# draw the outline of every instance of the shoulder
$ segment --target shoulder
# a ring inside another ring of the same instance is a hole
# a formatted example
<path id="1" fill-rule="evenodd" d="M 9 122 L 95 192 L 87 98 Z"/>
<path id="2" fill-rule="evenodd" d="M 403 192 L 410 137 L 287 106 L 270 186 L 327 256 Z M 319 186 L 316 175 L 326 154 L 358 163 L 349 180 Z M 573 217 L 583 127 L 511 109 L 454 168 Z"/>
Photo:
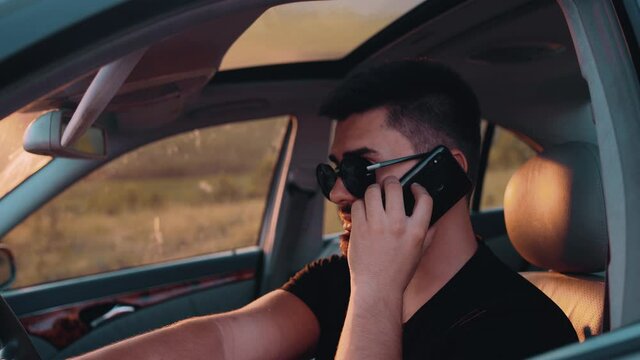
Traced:
<path id="1" fill-rule="evenodd" d="M 345 257 L 336 255 L 327 258 L 320 259 L 308 264 L 294 275 L 281 288 L 297 297 L 305 303 L 314 314 L 318 320 L 323 330 L 331 329 L 339 334 L 339 329 L 346 313 L 350 291 L 350 278 L 348 265 Z"/>
<path id="2" fill-rule="evenodd" d="M 349 276 L 349 271 L 347 262 L 345 256 L 333 255 L 333 256 L 316 260 L 308 264 L 289 279 L 289 281 L 282 286 L 284 290 L 289 290 L 300 285 L 300 282 L 309 281 L 322 281 L 323 279 L 330 280 L 337 280 L 337 277 Z"/>
<path id="3" fill-rule="evenodd" d="M 339 294 L 348 296 L 349 292 L 349 270 L 346 258 L 344 256 L 334 255 L 330 257 L 316 260 L 308 264 L 289 279 L 281 288 L 299 297 L 312 308 L 314 303 L 319 301 L 330 293 L 334 295 Z"/>

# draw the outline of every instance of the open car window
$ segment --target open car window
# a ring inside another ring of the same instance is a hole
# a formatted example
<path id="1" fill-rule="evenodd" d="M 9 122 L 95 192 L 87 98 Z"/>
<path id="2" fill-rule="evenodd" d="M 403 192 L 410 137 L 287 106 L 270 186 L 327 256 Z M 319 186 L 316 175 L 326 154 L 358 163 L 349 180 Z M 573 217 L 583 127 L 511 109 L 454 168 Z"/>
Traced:
<path id="1" fill-rule="evenodd" d="M 14 252 L 17 272 L 14 288 L 88 275 L 245 247 L 258 244 L 259 233 L 273 173 L 289 122 L 289 115 L 267 119 L 221 125 L 192 131 L 161 140 L 132 151 L 107 164 L 76 183 L 33 214 L 4 237 L 1 241 Z"/>

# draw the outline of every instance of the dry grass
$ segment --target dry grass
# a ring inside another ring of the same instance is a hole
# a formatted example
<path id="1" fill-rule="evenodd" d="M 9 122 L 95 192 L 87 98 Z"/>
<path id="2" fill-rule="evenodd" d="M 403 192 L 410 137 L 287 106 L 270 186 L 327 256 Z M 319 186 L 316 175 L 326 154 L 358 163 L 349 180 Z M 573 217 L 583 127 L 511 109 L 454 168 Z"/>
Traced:
<path id="1" fill-rule="evenodd" d="M 278 117 L 265 120 L 228 125 L 194 131 L 157 142 L 125 155 L 88 176 L 48 203 L 1 240 L 16 254 L 17 278 L 14 287 L 18 287 L 215 252 L 256 244 L 271 176 L 288 121 L 288 117 Z"/>
<path id="2" fill-rule="evenodd" d="M 4 238 L 4 242 L 16 253 L 21 254 L 16 259 L 18 272 L 15 287 L 119 269 L 237 248 L 256 244 L 265 201 L 259 198 L 230 203 L 208 204 L 194 206 L 179 204 L 167 206 L 157 209 L 143 209 L 136 211 L 128 211 L 106 216 L 102 213 L 73 214 L 68 212 L 58 213 L 53 220 L 49 214 L 41 213 L 31 218 Z"/>

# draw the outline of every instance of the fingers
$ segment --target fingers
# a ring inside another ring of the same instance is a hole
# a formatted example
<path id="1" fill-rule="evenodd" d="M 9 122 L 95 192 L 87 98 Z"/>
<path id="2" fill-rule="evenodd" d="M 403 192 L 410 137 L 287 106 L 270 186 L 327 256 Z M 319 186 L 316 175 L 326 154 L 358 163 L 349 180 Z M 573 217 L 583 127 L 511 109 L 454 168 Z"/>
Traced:
<path id="1" fill-rule="evenodd" d="M 401 185 L 396 177 L 391 176 L 384 179 L 383 184 L 384 184 L 385 200 L 385 209 L 387 214 L 395 218 L 400 217 L 406 216 L 404 209 L 403 190 Z"/>
<path id="2" fill-rule="evenodd" d="M 433 200 L 424 187 L 414 182 L 411 186 L 411 190 L 415 199 L 415 203 L 412 216 L 410 217 L 412 222 L 414 222 L 413 226 L 420 228 L 427 228 L 430 222 L 433 206 Z"/>
<path id="3" fill-rule="evenodd" d="M 365 207 L 364 202 L 361 200 L 357 200 L 352 204 L 351 209 L 352 227 L 354 228 L 358 227 L 366 222 L 366 218 Z"/>
<path id="4" fill-rule="evenodd" d="M 364 197 L 364 201 L 366 216 L 367 219 L 380 219 L 384 214 L 384 210 L 382 202 L 382 196 L 379 184 L 372 184 L 366 189 Z"/>

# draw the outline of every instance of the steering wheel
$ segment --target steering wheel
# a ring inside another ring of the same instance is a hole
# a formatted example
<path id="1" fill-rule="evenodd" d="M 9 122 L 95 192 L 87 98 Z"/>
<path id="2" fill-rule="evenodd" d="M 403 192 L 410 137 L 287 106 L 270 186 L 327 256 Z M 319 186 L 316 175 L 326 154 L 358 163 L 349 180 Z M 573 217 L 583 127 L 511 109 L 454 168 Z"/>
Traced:
<path id="1" fill-rule="evenodd" d="M 31 342 L 27 333 L 20 322 L 2 296 L 0 296 L 0 359 L 14 360 L 15 359 L 40 360 L 40 356 Z"/>

